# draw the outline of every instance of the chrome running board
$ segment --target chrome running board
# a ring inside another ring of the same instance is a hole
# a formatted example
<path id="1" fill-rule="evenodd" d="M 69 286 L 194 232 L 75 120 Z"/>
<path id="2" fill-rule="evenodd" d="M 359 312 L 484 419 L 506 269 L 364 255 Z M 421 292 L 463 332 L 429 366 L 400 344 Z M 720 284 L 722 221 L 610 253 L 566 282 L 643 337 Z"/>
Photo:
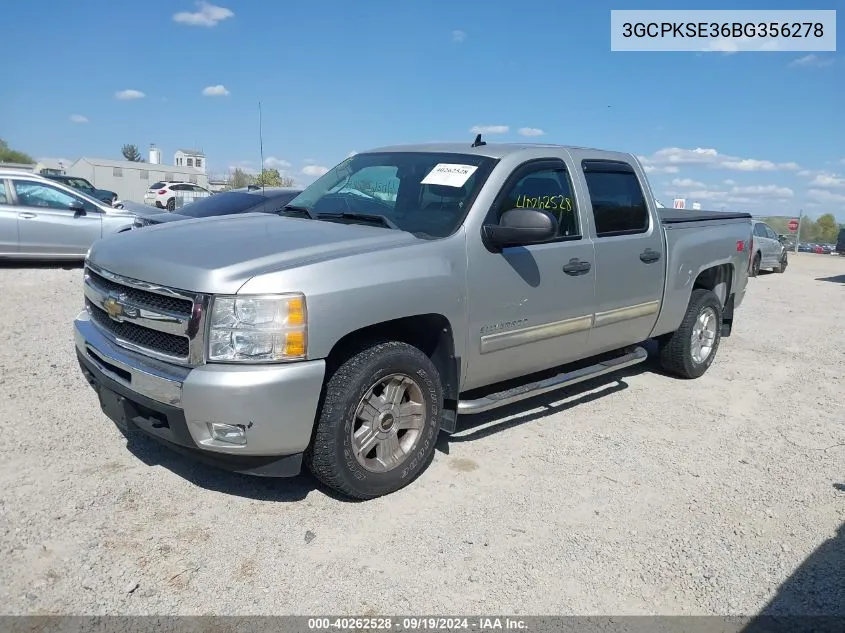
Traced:
<path id="1" fill-rule="evenodd" d="M 646 361 L 648 357 L 647 349 L 637 345 L 629 352 L 621 356 L 597 363 L 587 367 L 559 374 L 550 378 L 530 383 L 487 395 L 477 399 L 459 401 L 457 411 L 458 415 L 476 414 L 511 404 L 529 398 L 592 379 Z"/>

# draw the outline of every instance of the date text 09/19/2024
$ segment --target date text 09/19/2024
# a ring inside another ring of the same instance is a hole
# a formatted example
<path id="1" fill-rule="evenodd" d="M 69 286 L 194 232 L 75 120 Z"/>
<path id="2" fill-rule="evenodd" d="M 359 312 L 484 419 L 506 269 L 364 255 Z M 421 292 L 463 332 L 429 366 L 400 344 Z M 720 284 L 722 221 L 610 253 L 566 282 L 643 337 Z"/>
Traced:
<path id="1" fill-rule="evenodd" d="M 505 630 L 527 630 L 526 622 L 518 618 L 502 617 L 407 617 L 400 618 L 385 617 L 320 617 L 308 619 L 308 631 L 359 631 L 363 630 L 430 631 L 482 631 Z"/>

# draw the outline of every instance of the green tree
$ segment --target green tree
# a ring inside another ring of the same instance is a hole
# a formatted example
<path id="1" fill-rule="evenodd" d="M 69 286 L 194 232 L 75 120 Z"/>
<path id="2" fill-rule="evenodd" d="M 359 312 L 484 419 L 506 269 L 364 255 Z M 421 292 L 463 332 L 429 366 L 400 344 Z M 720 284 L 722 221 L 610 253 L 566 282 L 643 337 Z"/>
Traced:
<path id="1" fill-rule="evenodd" d="M 264 168 L 254 180 L 254 184 L 267 187 L 289 187 L 293 186 L 294 182 L 292 178 L 281 176 L 280 172 L 276 169 L 268 169 Z"/>
<path id="2" fill-rule="evenodd" d="M 36 162 L 32 157 L 21 151 L 10 149 L 6 141 L 0 138 L 0 162 L 23 164 L 27 164 L 30 165 Z"/>
<path id="3" fill-rule="evenodd" d="M 232 173 L 229 180 L 229 184 L 231 188 L 236 189 L 243 188 L 254 182 L 254 177 L 249 174 L 240 168 L 236 168 Z"/>
<path id="4" fill-rule="evenodd" d="M 132 144 L 124 144 L 121 151 L 123 156 L 127 161 L 134 162 L 145 162 L 136 145 Z"/>
<path id="5" fill-rule="evenodd" d="M 832 214 L 828 213 L 820 216 L 815 222 L 818 232 L 818 240 L 824 243 L 835 243 L 838 236 L 839 228 L 835 218 Z"/>

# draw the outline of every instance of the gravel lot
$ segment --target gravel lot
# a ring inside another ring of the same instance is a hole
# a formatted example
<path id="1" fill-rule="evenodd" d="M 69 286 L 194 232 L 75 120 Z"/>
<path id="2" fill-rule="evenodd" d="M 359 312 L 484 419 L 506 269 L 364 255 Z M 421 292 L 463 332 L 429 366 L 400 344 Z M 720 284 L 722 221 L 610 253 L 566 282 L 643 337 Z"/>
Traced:
<path id="1" fill-rule="evenodd" d="M 229 474 L 189 462 L 143 439 L 128 444 L 98 408 L 96 396 L 79 373 L 72 348 L 71 321 L 82 304 L 80 267 L 2 265 L 0 376 L 0 601 L 5 614 L 326 614 L 457 614 L 461 613 L 572 614 L 755 614 L 772 602 L 773 611 L 845 613 L 845 406 L 845 258 L 795 253 L 786 274 L 753 278 L 732 337 L 724 340 L 712 370 L 698 381 L 678 381 L 646 367 L 501 411 L 465 419 L 458 434 L 442 445 L 430 469 L 408 489 L 373 502 L 353 503 L 331 497 L 307 475 L 291 480 L 264 480 Z"/>

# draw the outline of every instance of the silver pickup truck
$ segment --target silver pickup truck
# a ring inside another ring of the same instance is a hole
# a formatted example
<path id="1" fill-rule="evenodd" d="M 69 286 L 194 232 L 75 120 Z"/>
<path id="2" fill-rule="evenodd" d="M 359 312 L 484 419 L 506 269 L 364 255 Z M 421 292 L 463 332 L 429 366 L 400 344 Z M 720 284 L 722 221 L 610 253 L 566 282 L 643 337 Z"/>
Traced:
<path id="1" fill-rule="evenodd" d="M 487 144 L 477 138 L 474 143 L 387 147 L 357 154 L 343 161 L 303 191 L 279 215 L 253 214 L 181 221 L 96 241 L 87 256 L 84 277 L 85 308 L 73 324 L 78 360 L 104 411 L 126 433 L 140 431 L 192 456 L 238 472 L 277 477 L 297 475 L 304 463 L 322 483 L 348 496 L 365 500 L 396 491 L 415 479 L 431 462 L 439 432 L 454 433 L 458 415 L 482 412 L 643 362 L 648 356 L 641 343 L 656 338 L 663 368 L 683 378 L 700 378 L 710 366 L 744 296 L 748 280 L 751 219 L 747 214 L 658 209 L 641 165 L 631 154 L 555 145 Z"/>

